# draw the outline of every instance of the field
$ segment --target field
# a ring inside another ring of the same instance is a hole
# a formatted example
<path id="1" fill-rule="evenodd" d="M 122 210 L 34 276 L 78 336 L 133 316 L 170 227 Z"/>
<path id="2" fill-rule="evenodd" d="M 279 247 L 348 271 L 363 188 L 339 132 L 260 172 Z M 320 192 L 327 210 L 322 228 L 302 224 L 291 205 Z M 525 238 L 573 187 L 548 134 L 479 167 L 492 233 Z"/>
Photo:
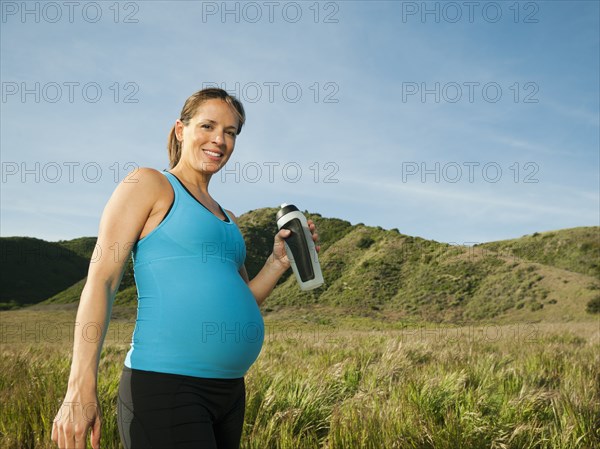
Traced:
<path id="1" fill-rule="evenodd" d="M 600 332 L 598 320 L 563 323 L 528 323 L 478 324 L 458 326 L 337 318 L 287 320 L 281 317 L 267 319 L 264 350 L 247 376 L 247 406 L 242 448 L 251 449 L 360 449 L 428 448 L 445 449 L 526 448 L 583 449 L 600 448 Z M 50 438 L 52 421 L 64 396 L 68 375 L 75 308 L 69 306 L 0 312 L 1 333 L 0 380 L 1 421 L 0 426 L 0 447 L 5 449 L 54 448 Z M 104 416 L 102 448 L 120 448 L 116 420 L 116 396 L 119 375 L 132 330 L 131 312 L 116 309 L 101 359 L 99 392 Z M 85 330 L 93 337 L 93 326 Z"/>

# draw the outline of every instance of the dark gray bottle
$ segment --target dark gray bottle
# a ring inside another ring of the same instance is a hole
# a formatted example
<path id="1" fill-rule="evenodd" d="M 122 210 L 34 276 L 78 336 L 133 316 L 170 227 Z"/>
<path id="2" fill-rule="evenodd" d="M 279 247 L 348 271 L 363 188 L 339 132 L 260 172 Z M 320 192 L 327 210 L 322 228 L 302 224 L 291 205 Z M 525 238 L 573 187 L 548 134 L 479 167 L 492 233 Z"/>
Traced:
<path id="1" fill-rule="evenodd" d="M 301 290 L 306 291 L 314 289 L 324 284 L 324 280 L 322 274 L 314 242 L 305 216 L 300 212 L 296 206 L 283 203 L 276 216 L 278 229 L 287 229 L 291 231 L 290 236 L 285 239 L 285 244 L 286 252 L 297 280 L 300 286 Z"/>

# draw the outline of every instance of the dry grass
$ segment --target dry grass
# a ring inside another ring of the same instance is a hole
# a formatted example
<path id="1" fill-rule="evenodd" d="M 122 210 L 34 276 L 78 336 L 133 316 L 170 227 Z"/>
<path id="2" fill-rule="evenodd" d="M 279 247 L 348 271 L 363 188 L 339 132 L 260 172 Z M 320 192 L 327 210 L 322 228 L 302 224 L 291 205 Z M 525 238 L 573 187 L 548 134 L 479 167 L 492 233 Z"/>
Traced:
<path id="1" fill-rule="evenodd" d="M 518 448 L 523 449 L 590 449 L 600 447 L 600 362 L 600 333 L 597 321 L 553 324 L 531 323 L 459 327 L 453 326 L 378 324 L 379 331 L 368 329 L 373 324 L 363 320 L 355 328 L 268 320 L 263 353 L 247 375 L 247 411 L 242 448 L 269 449 L 425 448 L 452 449 Z M 9 449 L 50 448 L 51 423 L 65 391 L 70 361 L 73 310 L 37 311 L 2 312 L 2 350 L 0 354 L 2 419 L 0 426 L 0 447 Z M 115 409 L 118 380 L 131 332 L 131 321 L 113 320 L 102 359 L 99 390 L 104 416 L 102 448 L 120 448 Z"/>

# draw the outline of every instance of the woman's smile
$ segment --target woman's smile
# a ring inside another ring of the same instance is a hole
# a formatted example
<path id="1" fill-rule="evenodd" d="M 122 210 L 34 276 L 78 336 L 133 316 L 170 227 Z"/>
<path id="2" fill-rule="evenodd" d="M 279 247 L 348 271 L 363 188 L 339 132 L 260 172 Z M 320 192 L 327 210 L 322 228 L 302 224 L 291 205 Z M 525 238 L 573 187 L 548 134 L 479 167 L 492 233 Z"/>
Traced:
<path id="1" fill-rule="evenodd" d="M 210 159 L 215 161 L 219 161 L 223 156 L 223 152 L 219 151 L 217 151 L 204 149 L 202 150 L 209 158 Z"/>

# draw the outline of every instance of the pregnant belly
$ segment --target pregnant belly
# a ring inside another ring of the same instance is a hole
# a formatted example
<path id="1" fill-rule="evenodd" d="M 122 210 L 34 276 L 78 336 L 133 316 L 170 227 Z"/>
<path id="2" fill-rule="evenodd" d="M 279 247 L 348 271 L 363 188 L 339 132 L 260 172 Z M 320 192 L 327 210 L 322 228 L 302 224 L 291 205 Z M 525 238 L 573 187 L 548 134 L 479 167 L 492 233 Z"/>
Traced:
<path id="1" fill-rule="evenodd" d="M 264 323 L 258 307 L 250 290 L 234 267 L 225 264 L 213 272 L 199 270 L 187 261 L 174 275 L 168 276 L 166 272 L 153 267 L 153 275 L 159 288 L 159 295 L 143 297 L 141 293 L 134 342 L 134 356 L 136 351 L 155 366 L 154 370 L 201 377 L 242 377 L 255 361 L 261 350 L 264 338 Z"/>

